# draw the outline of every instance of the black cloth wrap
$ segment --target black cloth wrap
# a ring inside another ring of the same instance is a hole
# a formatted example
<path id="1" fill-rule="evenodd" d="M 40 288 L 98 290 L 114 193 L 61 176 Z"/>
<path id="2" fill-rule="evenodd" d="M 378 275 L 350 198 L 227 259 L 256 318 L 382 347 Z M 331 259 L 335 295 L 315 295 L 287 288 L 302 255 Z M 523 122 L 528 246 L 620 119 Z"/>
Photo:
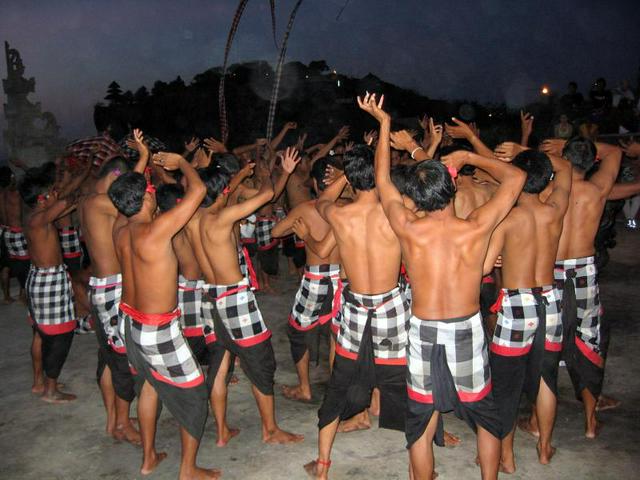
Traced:
<path id="1" fill-rule="evenodd" d="M 112 384 L 116 395 L 120 398 L 128 402 L 132 402 L 135 397 L 134 382 L 133 376 L 130 370 L 126 354 L 121 354 L 114 351 L 109 345 L 107 341 L 107 337 L 100 321 L 95 321 L 95 333 L 98 344 L 98 358 L 96 375 L 97 383 L 100 384 L 100 380 L 107 366 L 111 372 Z M 99 318 L 94 311 L 93 318 Z"/>

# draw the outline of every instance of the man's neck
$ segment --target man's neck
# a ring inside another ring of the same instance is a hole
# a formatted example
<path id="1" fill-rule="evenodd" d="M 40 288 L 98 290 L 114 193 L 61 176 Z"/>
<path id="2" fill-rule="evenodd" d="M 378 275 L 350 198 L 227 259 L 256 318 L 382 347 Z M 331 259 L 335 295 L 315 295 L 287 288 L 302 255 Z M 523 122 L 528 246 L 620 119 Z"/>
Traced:
<path id="1" fill-rule="evenodd" d="M 518 198 L 517 203 L 518 206 L 531 207 L 535 207 L 541 204 L 538 194 L 530 194 L 522 191 Z"/>
<path id="2" fill-rule="evenodd" d="M 354 203 L 379 203 L 379 198 L 375 189 L 371 189 L 373 190 L 365 191 L 355 190 L 355 198 Z"/>
<path id="3" fill-rule="evenodd" d="M 434 220 L 440 221 L 455 217 L 454 204 L 452 200 L 444 209 L 429 212 L 425 212 L 425 217 Z"/>

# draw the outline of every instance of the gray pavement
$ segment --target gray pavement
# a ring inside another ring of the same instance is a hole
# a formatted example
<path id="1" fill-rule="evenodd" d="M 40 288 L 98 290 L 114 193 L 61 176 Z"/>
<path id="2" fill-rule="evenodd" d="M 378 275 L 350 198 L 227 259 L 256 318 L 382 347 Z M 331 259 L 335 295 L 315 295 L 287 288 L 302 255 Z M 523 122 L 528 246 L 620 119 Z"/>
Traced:
<path id="1" fill-rule="evenodd" d="M 60 379 L 79 399 L 73 404 L 58 406 L 44 404 L 30 393 L 31 369 L 29 353 L 31 334 L 26 322 L 26 307 L 15 304 L 0 307 L 0 443 L 0 479 L 140 479 L 141 450 L 126 443 L 119 443 L 104 434 L 104 412 L 95 379 L 96 341 L 93 335 L 77 336 Z M 565 369 L 561 369 L 559 383 L 560 397 L 554 444 L 558 449 L 551 466 L 538 465 L 533 438 L 519 431 L 516 435 L 517 472 L 510 479 L 640 479 L 640 363 L 634 357 L 640 350 L 640 337 L 637 319 L 640 314 L 640 285 L 638 249 L 640 234 L 620 231 L 618 245 L 612 252 L 611 262 L 601 277 L 601 292 L 606 317 L 613 325 L 604 391 L 623 401 L 621 408 L 600 414 L 604 427 L 599 439 L 589 441 L 583 437 L 583 420 L 580 404 L 576 401 Z M 292 383 L 296 380 L 286 335 L 286 320 L 297 284 L 283 273 L 277 283 L 282 295 L 257 297 L 265 318 L 274 333 L 273 341 L 278 363 L 276 404 L 278 420 L 283 428 L 306 436 L 304 443 L 291 446 L 267 446 L 260 441 L 259 417 L 247 378 L 240 371 L 240 384 L 230 387 L 228 423 L 241 429 L 240 435 L 225 448 L 216 448 L 213 418 L 209 416 L 198 459 L 201 465 L 221 468 L 226 479 L 306 479 L 302 465 L 316 457 L 316 414 L 328 376 L 326 361 L 311 370 L 315 398 L 311 404 L 300 404 L 284 399 L 277 385 Z M 331 476 L 336 479 L 407 479 L 407 458 L 403 433 L 376 429 L 337 436 L 332 458 Z M 447 430 L 461 437 L 463 444 L 456 448 L 436 448 L 436 464 L 441 480 L 479 478 L 479 470 L 475 465 L 475 437 L 467 426 L 448 414 L 445 419 Z M 177 479 L 180 449 L 177 425 L 165 408 L 158 423 L 157 447 L 170 453 L 168 457 L 148 479 Z M 326 360 L 326 350 L 323 346 L 322 355 Z"/>

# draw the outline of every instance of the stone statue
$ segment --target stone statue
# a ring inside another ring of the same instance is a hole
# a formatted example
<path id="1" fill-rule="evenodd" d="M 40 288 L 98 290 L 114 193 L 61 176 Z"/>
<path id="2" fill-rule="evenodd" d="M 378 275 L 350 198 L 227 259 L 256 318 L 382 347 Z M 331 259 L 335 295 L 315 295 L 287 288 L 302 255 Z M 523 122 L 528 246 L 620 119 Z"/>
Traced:
<path id="1" fill-rule="evenodd" d="M 36 166 L 53 159 L 63 151 L 65 142 L 59 136 L 60 129 L 54 115 L 50 112 L 42 112 L 40 102 L 33 103 L 29 100 L 28 95 L 35 92 L 35 78 L 24 78 L 25 68 L 20 53 L 5 41 L 5 52 L 7 68 L 7 78 L 2 81 L 4 92 L 7 98 L 4 109 L 7 126 L 4 132 L 4 138 L 9 160 L 16 160 L 27 166 Z"/>

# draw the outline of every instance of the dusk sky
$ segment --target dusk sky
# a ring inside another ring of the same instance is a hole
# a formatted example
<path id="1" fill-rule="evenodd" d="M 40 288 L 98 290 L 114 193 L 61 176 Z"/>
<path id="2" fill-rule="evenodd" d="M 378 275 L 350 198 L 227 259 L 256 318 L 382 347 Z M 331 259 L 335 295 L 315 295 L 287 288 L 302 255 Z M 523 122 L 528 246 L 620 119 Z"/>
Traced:
<path id="1" fill-rule="evenodd" d="M 309 61 L 322 58 L 341 73 L 358 76 L 371 72 L 384 79 L 435 98 L 464 98 L 507 102 L 515 106 L 533 98 L 541 84 L 546 83 L 562 94 L 569 80 L 576 80 L 584 95 L 595 78 L 603 75 L 611 88 L 627 77 L 635 83 L 640 65 L 640 8 L 637 1 L 601 1 L 579 0 L 506 2 L 494 0 L 443 1 L 394 1 L 350 0 L 339 20 L 335 20 L 345 0 L 304 0 L 288 45 L 287 60 Z M 92 105 L 103 99 L 108 84 L 115 79 L 124 90 L 153 85 L 154 80 L 170 81 L 179 75 L 188 83 L 195 74 L 222 63 L 224 46 L 238 0 L 145 1 L 87 0 L 0 0 L 0 37 L 19 50 L 26 67 L 26 77 L 36 77 L 36 92 L 30 99 L 42 102 L 43 110 L 53 111 L 63 129 L 66 139 L 93 133 Z M 275 62 L 277 52 L 272 40 L 268 0 L 251 0 L 246 8 L 230 57 L 231 63 L 259 59 Z M 294 0 L 277 0 L 278 39 L 282 34 Z M 0 77 L 6 78 L 6 63 L 1 60 Z"/>

